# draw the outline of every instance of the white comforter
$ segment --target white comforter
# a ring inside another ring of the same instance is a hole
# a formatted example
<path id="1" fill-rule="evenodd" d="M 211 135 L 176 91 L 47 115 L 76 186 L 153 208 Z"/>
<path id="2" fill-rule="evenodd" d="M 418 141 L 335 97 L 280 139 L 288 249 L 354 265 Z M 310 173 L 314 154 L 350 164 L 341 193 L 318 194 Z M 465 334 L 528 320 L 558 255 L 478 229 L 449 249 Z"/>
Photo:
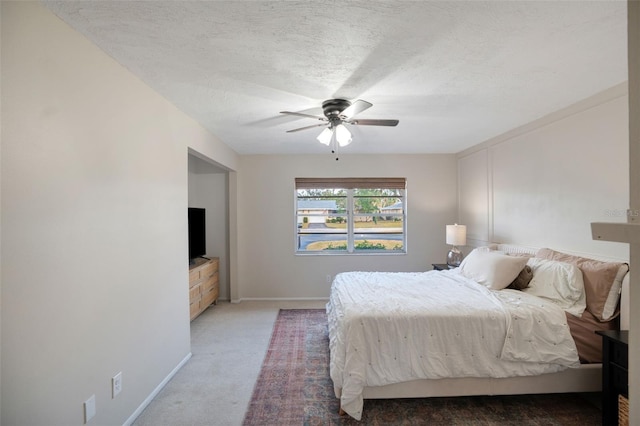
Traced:
<path id="1" fill-rule="evenodd" d="M 341 408 L 357 420 L 361 419 L 363 403 L 362 392 L 364 386 L 378 386 L 424 378 L 433 379 L 451 377 L 502 377 L 535 375 L 554 372 L 579 365 L 577 350 L 568 328 L 564 311 L 543 299 L 514 290 L 493 291 L 464 277 L 455 270 L 410 273 L 349 272 L 336 275 L 327 307 L 330 342 L 330 373 L 336 390 L 340 390 Z"/>

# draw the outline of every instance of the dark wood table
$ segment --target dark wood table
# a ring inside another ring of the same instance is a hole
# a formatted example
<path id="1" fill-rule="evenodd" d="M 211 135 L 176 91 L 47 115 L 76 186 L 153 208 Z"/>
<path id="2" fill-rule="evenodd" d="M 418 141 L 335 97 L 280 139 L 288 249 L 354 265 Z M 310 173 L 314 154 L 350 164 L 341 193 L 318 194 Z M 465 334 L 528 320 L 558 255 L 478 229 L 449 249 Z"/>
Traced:
<path id="1" fill-rule="evenodd" d="M 612 331 L 597 331 L 595 332 L 603 337 L 603 358 L 602 369 L 603 373 L 602 392 L 602 424 L 606 426 L 611 425 L 618 425 L 618 396 L 621 395 L 628 398 L 628 331 L 614 330 Z"/>
<path id="2" fill-rule="evenodd" d="M 442 264 L 436 263 L 437 264 L 432 264 L 434 270 L 442 270 L 455 269 L 451 267 L 450 267 L 446 264 Z"/>

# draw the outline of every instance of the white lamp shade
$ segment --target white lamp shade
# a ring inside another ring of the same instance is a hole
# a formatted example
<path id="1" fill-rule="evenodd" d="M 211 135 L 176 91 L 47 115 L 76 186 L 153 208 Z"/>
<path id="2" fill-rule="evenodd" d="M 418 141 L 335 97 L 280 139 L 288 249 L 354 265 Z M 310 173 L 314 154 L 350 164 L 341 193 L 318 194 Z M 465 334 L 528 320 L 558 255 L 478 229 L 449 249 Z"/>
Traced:
<path id="1" fill-rule="evenodd" d="M 330 127 L 326 127 L 317 138 L 318 141 L 323 144 L 328 146 L 330 143 L 333 135 L 333 131 Z"/>
<path id="2" fill-rule="evenodd" d="M 459 246 L 466 246 L 466 225 L 461 225 L 455 224 L 453 225 L 446 225 L 446 243 L 450 245 Z"/>
<path id="3" fill-rule="evenodd" d="M 346 145 L 350 144 L 352 140 L 352 136 L 348 129 L 342 124 L 339 124 L 336 128 L 336 138 L 340 147 L 346 146 Z"/>

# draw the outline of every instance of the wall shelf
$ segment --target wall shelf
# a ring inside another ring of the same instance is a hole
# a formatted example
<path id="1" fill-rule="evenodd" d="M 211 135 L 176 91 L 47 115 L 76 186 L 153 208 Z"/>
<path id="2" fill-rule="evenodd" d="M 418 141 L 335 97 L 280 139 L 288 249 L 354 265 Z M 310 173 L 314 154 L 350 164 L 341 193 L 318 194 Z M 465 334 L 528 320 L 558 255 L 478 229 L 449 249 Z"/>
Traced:
<path id="1" fill-rule="evenodd" d="M 614 242 L 622 242 L 632 244 L 640 244 L 640 223 L 619 223 L 597 222 L 591 223 L 592 237 L 594 240 L 598 240 Z"/>

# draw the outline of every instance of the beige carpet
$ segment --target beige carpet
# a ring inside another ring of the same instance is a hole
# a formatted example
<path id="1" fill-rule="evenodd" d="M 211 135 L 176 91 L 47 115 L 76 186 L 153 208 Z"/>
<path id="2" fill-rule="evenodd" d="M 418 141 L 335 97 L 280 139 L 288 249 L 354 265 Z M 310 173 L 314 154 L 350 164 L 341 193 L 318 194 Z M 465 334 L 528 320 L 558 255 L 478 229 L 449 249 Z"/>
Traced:
<path id="1" fill-rule="evenodd" d="M 241 425 L 268 346 L 273 328 L 279 309 L 314 308 L 324 308 L 325 301 L 260 302 L 249 301 L 236 304 L 223 302 L 211 307 L 191 323 L 192 357 L 133 423 L 137 426 L 167 426 L 190 425 L 226 426 Z"/>

